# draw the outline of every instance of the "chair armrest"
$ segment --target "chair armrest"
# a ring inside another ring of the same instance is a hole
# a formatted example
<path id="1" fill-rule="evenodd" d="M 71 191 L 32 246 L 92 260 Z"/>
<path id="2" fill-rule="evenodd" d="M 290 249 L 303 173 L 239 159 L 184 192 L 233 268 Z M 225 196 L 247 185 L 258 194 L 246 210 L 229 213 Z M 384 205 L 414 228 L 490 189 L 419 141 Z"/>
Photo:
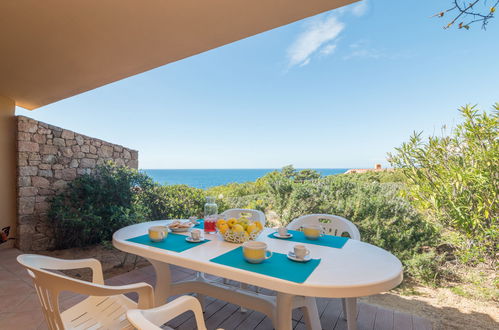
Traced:
<path id="1" fill-rule="evenodd" d="M 72 279 L 70 281 L 64 278 L 63 282 L 59 282 L 59 287 L 57 288 L 61 291 L 69 291 L 90 296 L 109 296 L 134 292 L 138 294 L 139 298 L 138 303 L 138 308 L 144 309 L 153 307 L 154 298 L 154 294 L 152 286 L 143 282 L 120 286 L 112 286 Z"/>
<path id="2" fill-rule="evenodd" d="M 172 319 L 188 311 L 193 311 L 196 319 L 197 329 L 202 330 L 206 330 L 206 326 L 203 317 L 203 313 L 199 301 L 195 298 L 191 296 L 182 296 L 162 306 L 147 310 L 143 310 L 135 309 L 127 311 L 127 317 L 130 323 L 140 330 L 156 330 L 160 329 L 160 326 Z"/>
<path id="3" fill-rule="evenodd" d="M 85 268 L 90 268 L 92 271 L 92 282 L 100 284 L 104 284 L 102 268 L 101 264 L 98 260 L 93 258 L 73 260 L 69 260 L 45 256 L 40 255 L 26 254 L 18 257 L 18 261 L 26 267 L 35 266 L 39 268 L 51 270 L 65 270 Z"/>

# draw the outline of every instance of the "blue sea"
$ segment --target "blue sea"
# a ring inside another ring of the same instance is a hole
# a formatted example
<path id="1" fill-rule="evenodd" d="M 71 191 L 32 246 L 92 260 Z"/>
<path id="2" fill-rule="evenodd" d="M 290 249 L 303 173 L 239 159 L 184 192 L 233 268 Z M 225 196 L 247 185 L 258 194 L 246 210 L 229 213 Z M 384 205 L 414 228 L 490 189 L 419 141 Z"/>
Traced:
<path id="1" fill-rule="evenodd" d="M 194 187 L 204 189 L 220 185 L 231 183 L 241 183 L 253 181 L 277 169 L 142 169 L 141 171 L 149 175 L 155 181 L 161 184 L 166 184 L 170 185 L 177 184 L 185 184 Z M 324 176 L 344 173 L 349 169 L 335 168 L 333 169 L 314 169 Z"/>

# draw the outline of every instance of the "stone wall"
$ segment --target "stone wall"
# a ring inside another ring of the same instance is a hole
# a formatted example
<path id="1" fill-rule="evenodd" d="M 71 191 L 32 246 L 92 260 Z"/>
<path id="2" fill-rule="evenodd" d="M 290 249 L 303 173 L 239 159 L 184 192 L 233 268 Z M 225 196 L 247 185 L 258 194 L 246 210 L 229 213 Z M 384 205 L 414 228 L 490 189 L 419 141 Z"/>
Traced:
<path id="1" fill-rule="evenodd" d="M 17 116 L 17 163 L 18 220 L 16 242 L 17 247 L 24 251 L 37 251 L 46 250 L 54 247 L 53 231 L 47 213 L 50 206 L 49 201 L 50 197 L 66 187 L 67 183 L 73 180 L 80 175 L 91 172 L 98 165 L 110 160 L 114 161 L 118 165 L 138 168 L 138 152 L 127 148 L 47 124 L 22 116 Z"/>

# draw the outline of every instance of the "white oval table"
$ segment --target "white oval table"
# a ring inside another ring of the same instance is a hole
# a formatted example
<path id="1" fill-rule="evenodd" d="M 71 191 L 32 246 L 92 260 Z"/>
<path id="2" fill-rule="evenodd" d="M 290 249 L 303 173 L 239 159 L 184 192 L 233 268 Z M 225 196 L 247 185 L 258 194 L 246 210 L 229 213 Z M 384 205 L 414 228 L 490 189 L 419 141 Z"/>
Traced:
<path id="1" fill-rule="evenodd" d="M 179 253 L 131 242 L 127 240 L 147 233 L 150 226 L 157 225 L 168 225 L 169 219 L 132 225 L 119 230 L 113 234 L 113 245 L 120 250 L 146 258 L 151 262 L 156 272 L 155 301 L 156 305 L 164 304 L 169 296 L 194 292 L 238 304 L 245 307 L 262 312 L 272 318 L 276 329 L 292 329 L 291 310 L 296 307 L 302 307 L 309 327 L 313 329 L 320 328 L 320 322 L 314 297 L 337 298 L 362 297 L 390 290 L 402 282 L 403 272 L 401 263 L 395 256 L 385 250 L 367 243 L 351 239 L 340 249 L 310 244 L 305 244 L 310 251 L 313 258 L 320 258 L 321 262 L 304 283 L 296 283 L 212 262 L 209 260 L 237 247 L 239 245 L 223 241 L 218 235 L 213 234 L 205 235 L 210 241 Z M 169 264 L 179 266 L 244 283 L 276 291 L 276 298 L 252 292 L 244 292 L 232 286 L 228 287 L 221 283 L 210 283 L 200 276 L 195 280 L 171 283 Z M 284 253 L 292 250 L 296 242 L 266 237 L 275 231 L 266 227 L 257 240 L 266 242 L 270 251 Z M 348 315 L 348 329 L 356 329 L 356 319 Z"/>

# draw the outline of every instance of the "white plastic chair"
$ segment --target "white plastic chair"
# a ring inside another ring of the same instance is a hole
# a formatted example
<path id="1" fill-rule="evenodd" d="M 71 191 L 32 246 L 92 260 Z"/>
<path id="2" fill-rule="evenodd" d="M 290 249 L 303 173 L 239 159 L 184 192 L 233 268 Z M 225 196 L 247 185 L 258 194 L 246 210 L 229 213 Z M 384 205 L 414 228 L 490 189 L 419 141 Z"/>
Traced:
<path id="1" fill-rule="evenodd" d="M 243 216 L 245 216 L 251 220 L 252 221 L 258 221 L 263 225 L 261 226 L 265 226 L 266 222 L 266 218 L 264 213 L 258 210 L 250 209 L 229 209 L 220 214 L 223 216 L 227 219 L 230 218 L 239 218 Z"/>
<path id="2" fill-rule="evenodd" d="M 195 298 L 191 296 L 183 296 L 176 299 L 171 302 L 156 308 L 145 310 L 135 309 L 127 311 L 127 317 L 130 323 L 138 329 L 141 330 L 159 330 L 163 324 L 189 310 L 193 311 L 196 320 L 197 330 L 206 330 L 206 326 L 203 317 L 203 313 L 199 301 Z"/>
<path id="3" fill-rule="evenodd" d="M 356 226 L 350 221 L 342 217 L 334 215 L 324 214 L 312 214 L 308 215 L 305 215 L 295 219 L 288 224 L 287 228 L 291 230 L 300 230 L 303 225 L 310 224 L 321 225 L 326 235 L 341 236 L 345 233 L 349 234 L 350 238 L 357 240 L 361 240 L 360 232 Z"/>
<path id="4" fill-rule="evenodd" d="M 361 240 L 360 232 L 356 226 L 350 221 L 340 216 L 325 214 L 312 214 L 308 215 L 305 215 L 295 219 L 288 224 L 287 228 L 291 230 L 300 230 L 302 226 L 308 224 L 321 225 L 326 235 L 341 236 L 345 233 L 348 233 L 351 239 Z M 343 317 L 348 320 L 349 319 L 356 318 L 357 312 L 357 303 L 356 298 L 342 298 L 343 313 Z"/>
<path id="5" fill-rule="evenodd" d="M 153 306 L 154 296 L 152 287 L 146 283 L 139 283 L 121 286 L 109 286 L 104 284 L 102 269 L 100 262 L 95 259 L 67 260 L 31 254 L 25 254 L 17 257 L 17 261 L 26 268 L 29 274 L 33 279 L 35 288 L 50 330 L 99 328 L 110 329 L 134 329 L 125 316 L 128 309 L 149 308 Z M 68 291 L 90 296 L 61 313 L 59 307 L 59 294 L 63 291 Z M 75 279 L 52 271 L 57 270 L 79 269 L 80 268 L 92 268 L 92 282 Z M 136 291 L 139 296 L 138 304 L 122 294 Z"/>

